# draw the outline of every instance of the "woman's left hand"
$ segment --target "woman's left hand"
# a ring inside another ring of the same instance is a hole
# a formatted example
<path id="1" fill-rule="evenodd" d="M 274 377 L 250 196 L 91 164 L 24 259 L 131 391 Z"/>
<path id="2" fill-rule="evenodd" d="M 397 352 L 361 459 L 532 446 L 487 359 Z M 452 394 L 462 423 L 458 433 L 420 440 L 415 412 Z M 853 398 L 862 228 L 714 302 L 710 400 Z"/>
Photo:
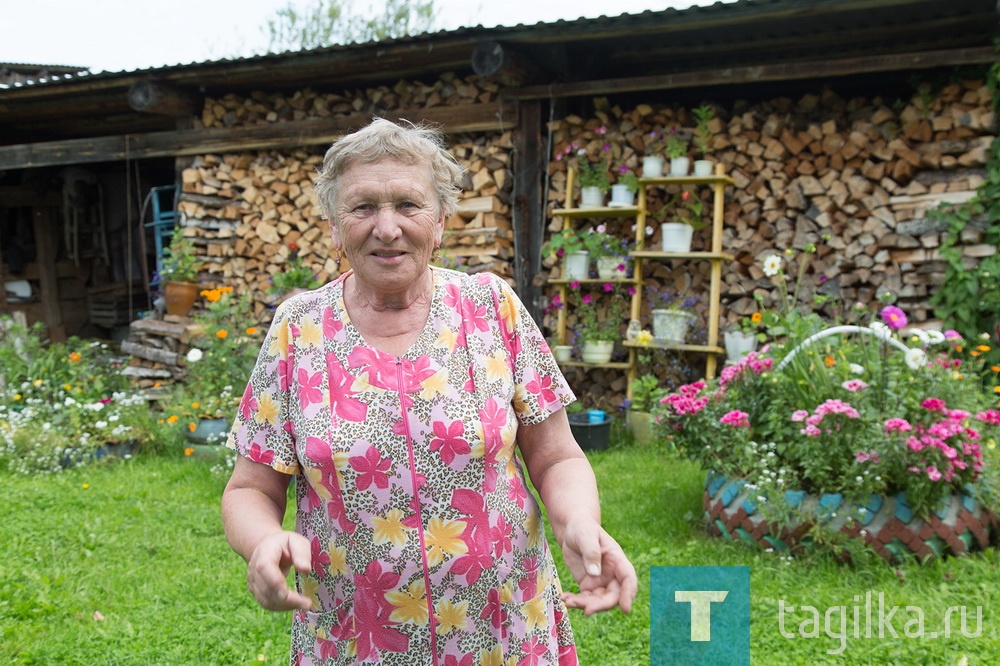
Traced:
<path id="1" fill-rule="evenodd" d="M 563 599 L 568 607 L 582 609 L 587 616 L 619 606 L 623 613 L 629 613 L 637 591 L 637 577 L 633 566 L 618 543 L 594 520 L 588 517 L 578 517 L 569 522 L 563 532 L 562 547 L 564 559 L 581 590 L 577 593 L 563 592 Z"/>

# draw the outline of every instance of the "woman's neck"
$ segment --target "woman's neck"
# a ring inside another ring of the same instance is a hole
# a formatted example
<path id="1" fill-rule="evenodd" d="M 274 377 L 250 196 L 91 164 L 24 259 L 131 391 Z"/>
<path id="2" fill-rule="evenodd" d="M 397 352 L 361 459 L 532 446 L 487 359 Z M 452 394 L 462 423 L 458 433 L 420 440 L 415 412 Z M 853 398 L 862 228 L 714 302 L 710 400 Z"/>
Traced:
<path id="1" fill-rule="evenodd" d="M 368 344 L 378 350 L 401 357 L 417 341 L 427 322 L 433 299 L 433 277 L 429 268 L 424 276 L 404 292 L 396 293 L 379 293 L 360 284 L 355 276 L 349 276 L 344 285 L 344 300 L 351 322 Z"/>

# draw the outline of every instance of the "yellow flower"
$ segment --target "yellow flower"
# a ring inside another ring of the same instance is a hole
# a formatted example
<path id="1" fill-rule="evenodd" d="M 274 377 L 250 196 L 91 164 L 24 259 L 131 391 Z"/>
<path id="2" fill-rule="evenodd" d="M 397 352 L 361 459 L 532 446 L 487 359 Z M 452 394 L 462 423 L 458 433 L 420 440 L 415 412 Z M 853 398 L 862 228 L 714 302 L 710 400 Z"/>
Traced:
<path id="1" fill-rule="evenodd" d="M 642 345 L 646 345 L 650 344 L 653 340 L 653 335 L 650 331 L 646 330 L 640 330 L 636 336 L 636 342 Z"/>
<path id="2" fill-rule="evenodd" d="M 504 666 L 503 654 L 501 646 L 495 646 L 491 649 L 482 649 L 479 654 L 479 666 Z"/>
<path id="3" fill-rule="evenodd" d="M 452 351 L 456 345 L 458 335 L 456 331 L 447 326 L 443 326 L 434 344 L 437 347 Z"/>
<path id="4" fill-rule="evenodd" d="M 279 413 L 279 408 L 269 393 L 265 393 L 260 398 L 258 402 L 258 410 L 254 418 L 259 423 L 266 421 L 276 426 Z"/>
<path id="5" fill-rule="evenodd" d="M 510 369 L 507 363 L 506 356 L 503 352 L 498 351 L 492 356 L 487 358 L 485 362 L 485 366 L 487 373 L 487 381 L 503 381 L 510 377 Z"/>
<path id="6" fill-rule="evenodd" d="M 331 541 L 331 546 L 327 549 L 331 559 L 329 568 L 331 575 L 343 574 L 347 573 L 347 567 L 346 563 L 347 557 L 346 552 L 346 548 L 342 546 L 333 546 Z"/>
<path id="7" fill-rule="evenodd" d="M 1000 393 L 1000 386 L 995 386 L 993 390 L 997 393 Z"/>
<path id="8" fill-rule="evenodd" d="M 225 329 L 221 329 L 217 331 L 216 330 L 215 336 L 219 339 L 224 339 L 228 337 L 228 333 Z"/>
<path id="9" fill-rule="evenodd" d="M 535 598 L 524 604 L 522 608 L 526 619 L 526 628 L 530 631 L 537 627 L 544 627 L 546 624 L 546 605 L 544 595 L 544 590 L 541 590 Z"/>
<path id="10" fill-rule="evenodd" d="M 974 357 L 978 357 L 980 354 L 980 352 L 976 350 L 973 350 L 969 352 L 970 356 Z"/>
<path id="11" fill-rule="evenodd" d="M 248 335 L 256 335 L 258 331 L 257 327 L 248 327 L 244 332 Z"/>
<path id="12" fill-rule="evenodd" d="M 83 483 L 81 487 L 83 488 L 81 489 L 87 489 L 89 488 L 89 484 L 87 483 Z"/>
<path id="13" fill-rule="evenodd" d="M 406 538 L 406 528 L 402 525 L 403 513 L 399 508 L 393 508 L 388 511 L 384 517 L 378 516 L 373 516 L 371 520 L 374 528 L 374 543 L 379 544 L 390 542 L 395 546 L 400 547 L 404 545 Z"/>
<path id="14" fill-rule="evenodd" d="M 424 579 L 420 578 L 410 584 L 405 591 L 390 591 L 385 594 L 385 598 L 395 607 L 390 616 L 391 621 L 404 623 L 408 621 L 421 626 L 428 622 L 428 613 Z"/>
<path id="15" fill-rule="evenodd" d="M 306 317 L 302 322 L 300 328 L 300 336 L 299 340 L 303 345 L 312 347 L 319 346 L 322 342 L 322 327 L 315 321 Z"/>
<path id="16" fill-rule="evenodd" d="M 189 422 L 187 428 L 188 426 L 188 430 L 192 432 L 196 430 L 197 426 L 194 422 Z"/>
<path id="17" fill-rule="evenodd" d="M 197 410 L 198 409 L 200 408 L 200 403 L 198 402 L 193 402 L 191 405 L 192 408 Z"/>
<path id="18" fill-rule="evenodd" d="M 18 393 L 19 394 L 15 394 L 13 398 L 15 401 L 19 401 L 22 400 L 22 395 Z"/>
<path id="19" fill-rule="evenodd" d="M 829 356 L 829 355 L 824 358 L 824 362 L 827 367 L 831 367 L 835 365 L 835 360 L 833 356 Z"/>
<path id="20" fill-rule="evenodd" d="M 759 312 L 754 312 L 751 316 L 751 322 L 755 324 L 760 324 L 762 320 L 762 314 Z"/>
<path id="21" fill-rule="evenodd" d="M 977 350 L 984 353 L 990 351 L 990 347 L 986 345 L 978 345 Z"/>
<path id="22" fill-rule="evenodd" d="M 429 522 L 425 533 L 428 564 L 433 568 L 443 561 L 446 555 L 454 556 L 467 553 L 467 544 L 460 536 L 465 529 L 466 525 L 465 521 L 446 521 L 438 517 L 433 517 Z"/>
<path id="23" fill-rule="evenodd" d="M 78 362 L 82 359 L 82 355 L 79 353 L 74 351 L 69 354 L 69 360 L 74 363 Z"/>
<path id="24" fill-rule="evenodd" d="M 444 599 L 435 604 L 435 615 L 439 622 L 437 629 L 438 634 L 442 635 L 447 634 L 456 629 L 461 629 L 465 627 L 467 622 L 467 615 L 468 601 L 463 601 L 455 604 L 449 599 Z"/>
<path id="25" fill-rule="evenodd" d="M 67 383 L 63 385 L 63 389 L 66 391 L 68 391 L 72 390 L 72 385 L 71 385 Z"/>
<path id="26" fill-rule="evenodd" d="M 44 382 L 45 381 L 41 379 L 37 379 L 32 382 L 33 386 L 38 387 L 40 387 Z"/>
<path id="27" fill-rule="evenodd" d="M 166 419 L 167 423 L 173 424 L 179 420 L 179 416 L 177 415 L 171 415 Z"/>
<path id="28" fill-rule="evenodd" d="M 194 448 L 192 447 L 188 447 L 184 449 L 184 455 L 187 456 L 191 456 L 194 452 Z"/>
<path id="29" fill-rule="evenodd" d="M 448 372 L 447 368 L 443 368 L 422 382 L 421 383 L 422 390 L 420 395 L 424 400 L 432 401 L 435 397 L 444 393 L 448 387 L 447 381 L 448 377 Z"/>

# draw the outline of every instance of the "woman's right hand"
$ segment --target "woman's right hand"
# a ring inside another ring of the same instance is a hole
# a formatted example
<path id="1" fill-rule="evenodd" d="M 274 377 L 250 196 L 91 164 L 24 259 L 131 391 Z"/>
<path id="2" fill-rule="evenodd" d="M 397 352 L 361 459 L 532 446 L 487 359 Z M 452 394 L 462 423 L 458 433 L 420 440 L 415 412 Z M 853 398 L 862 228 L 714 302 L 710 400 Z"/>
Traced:
<path id="1" fill-rule="evenodd" d="M 287 578 L 289 571 L 293 565 L 299 573 L 308 573 L 311 569 L 311 549 L 309 540 L 298 532 L 282 531 L 273 533 L 263 538 L 256 546 L 248 563 L 247 574 L 248 588 L 262 608 L 273 611 L 285 611 L 298 609 L 312 610 L 313 606 L 310 598 L 294 590 L 288 585 Z"/>

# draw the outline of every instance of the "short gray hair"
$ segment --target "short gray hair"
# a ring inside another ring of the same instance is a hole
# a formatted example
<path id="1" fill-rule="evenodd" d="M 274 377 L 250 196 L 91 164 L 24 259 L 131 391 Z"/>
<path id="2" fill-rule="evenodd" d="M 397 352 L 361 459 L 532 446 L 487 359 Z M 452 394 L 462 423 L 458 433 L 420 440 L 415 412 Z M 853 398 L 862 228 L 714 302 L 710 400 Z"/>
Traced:
<path id="1" fill-rule="evenodd" d="M 358 131 L 336 140 L 327 151 L 314 184 L 314 189 L 323 212 L 329 220 L 334 221 L 337 200 L 340 192 L 340 178 L 346 170 L 356 163 L 372 163 L 386 159 L 397 160 L 409 165 L 426 164 L 430 171 L 440 210 L 449 218 L 457 209 L 457 197 L 461 190 L 464 170 L 455 157 L 447 151 L 443 133 L 440 129 L 423 124 L 417 125 L 403 119 L 398 123 L 382 118 L 374 118 L 370 124 Z"/>

